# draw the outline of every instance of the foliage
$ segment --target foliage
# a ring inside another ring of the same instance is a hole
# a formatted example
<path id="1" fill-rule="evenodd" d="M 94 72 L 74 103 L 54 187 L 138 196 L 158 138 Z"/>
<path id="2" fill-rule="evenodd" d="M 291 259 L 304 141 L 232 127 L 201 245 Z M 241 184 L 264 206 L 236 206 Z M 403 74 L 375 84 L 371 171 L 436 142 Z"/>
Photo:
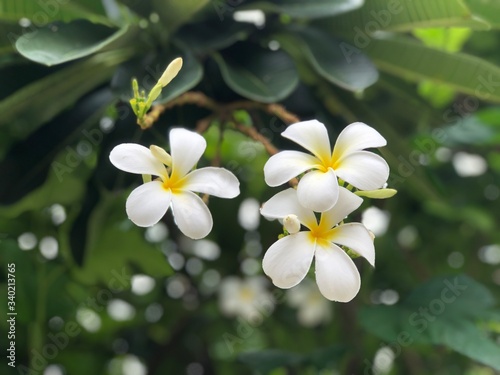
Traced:
<path id="1" fill-rule="evenodd" d="M 288 0 L 239 0 L 57 1 L 1 0 L 0 5 L 0 188 L 1 314 L 6 317 L 7 264 L 16 263 L 16 364 L 40 372 L 49 364 L 61 365 L 70 374 L 104 373 L 117 374 L 138 357 L 150 374 L 182 374 L 202 366 L 205 374 L 296 374 L 337 373 L 446 374 L 490 374 L 500 370 L 499 249 L 500 100 L 499 7 L 495 1 L 465 0 Z M 263 203 L 274 193 L 264 185 L 262 168 L 270 151 L 291 146 L 279 134 L 292 122 L 314 118 L 326 123 L 331 134 L 338 134 L 349 122 L 362 121 L 376 128 L 389 142 L 381 152 L 392 168 L 388 186 L 399 191 L 390 201 L 376 200 L 373 204 L 391 215 L 388 231 L 376 236 L 376 268 L 370 271 L 357 261 L 363 280 L 361 293 L 349 304 L 335 304 L 331 321 L 312 329 L 301 326 L 283 291 L 271 286 L 276 302 L 272 314 L 265 309 L 257 322 L 222 316 L 218 308 L 217 283 L 220 277 L 261 273 L 243 265 L 261 263 L 263 251 L 276 241 L 276 224 L 262 220 L 258 229 L 244 229 L 236 219 L 243 200 L 252 197 Z M 182 126 L 202 132 L 209 145 L 201 165 L 221 165 L 233 171 L 241 181 L 241 196 L 232 202 L 209 198 L 215 226 L 207 241 L 187 241 L 166 216 L 167 237 L 154 241 L 152 232 L 132 225 L 125 214 L 125 197 L 141 181 L 112 167 L 107 156 L 118 143 L 131 142 L 166 147 L 170 127 Z M 149 92 L 172 59 L 182 56 L 184 65 L 179 75 L 162 92 L 152 109 L 158 116 L 149 129 L 141 130 L 127 101 L 132 97 L 131 80 L 136 77 L 141 88 Z M 130 275 L 147 274 L 157 282 L 149 294 L 132 293 Z M 125 301 L 134 314 L 121 321 L 110 317 L 110 300 Z M 265 23 L 237 22 L 242 11 L 260 11 Z M 464 175 L 457 160 L 466 155 L 476 157 L 476 169 Z M 78 332 L 57 347 L 57 355 L 49 358 L 44 351 L 68 331 Z M 462 294 L 443 294 L 443 287 L 455 280 L 468 286 Z M 59 252 L 53 260 L 38 250 L 55 238 Z M 393 356 L 387 369 L 382 362 L 388 346 Z M 38 239 L 31 247 L 21 240 L 28 233 Z M 221 256 L 207 256 L 204 250 L 218 248 Z M 0 326 L 7 333 L 7 320 L 2 319 Z M 8 348 L 3 338 L 0 348 L 4 354 Z M 196 273 L 188 264 L 202 265 Z"/>

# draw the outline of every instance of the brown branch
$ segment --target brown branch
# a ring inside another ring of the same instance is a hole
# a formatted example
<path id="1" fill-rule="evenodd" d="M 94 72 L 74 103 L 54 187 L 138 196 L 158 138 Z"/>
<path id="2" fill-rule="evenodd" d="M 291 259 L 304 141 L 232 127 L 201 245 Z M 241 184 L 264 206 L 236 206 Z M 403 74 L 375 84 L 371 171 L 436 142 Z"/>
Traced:
<path id="1" fill-rule="evenodd" d="M 197 92 L 193 91 L 184 93 L 175 99 L 167 103 L 154 105 L 149 113 L 146 114 L 138 123 L 142 129 L 146 129 L 152 126 L 159 118 L 163 112 L 174 107 L 188 104 L 192 104 L 212 111 L 218 117 L 225 118 L 234 111 L 239 109 L 250 110 L 260 110 L 269 114 L 277 117 L 287 124 L 295 123 L 300 121 L 299 117 L 291 112 L 287 111 L 284 106 L 274 103 L 268 104 L 250 101 L 237 101 L 225 104 L 217 102 L 212 99 L 201 92 Z"/>

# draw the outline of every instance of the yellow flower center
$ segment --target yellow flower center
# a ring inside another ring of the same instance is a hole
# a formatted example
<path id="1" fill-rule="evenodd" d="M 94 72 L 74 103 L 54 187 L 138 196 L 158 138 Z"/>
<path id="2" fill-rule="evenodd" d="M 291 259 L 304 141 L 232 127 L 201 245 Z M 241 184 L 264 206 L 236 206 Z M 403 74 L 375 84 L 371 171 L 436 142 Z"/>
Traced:
<path id="1" fill-rule="evenodd" d="M 254 298 L 254 291 L 250 288 L 246 286 L 243 286 L 240 291 L 240 296 L 242 300 L 247 301 L 252 301 Z"/>
<path id="2" fill-rule="evenodd" d="M 326 173 L 330 167 L 334 170 L 335 170 L 339 167 L 340 163 L 339 164 L 339 160 L 332 152 L 332 155 L 325 158 L 325 157 L 320 158 L 321 164 L 316 165 L 315 167 L 324 173 Z"/>
<path id="3" fill-rule="evenodd" d="M 165 176 L 162 178 L 163 182 L 163 188 L 166 190 L 170 190 L 173 192 L 175 192 L 183 189 L 183 187 L 185 184 L 184 178 L 178 178 L 174 175 L 169 176 Z"/>
<path id="4" fill-rule="evenodd" d="M 319 224 L 315 223 L 310 226 L 310 232 L 308 232 L 309 237 L 311 242 L 323 245 L 326 245 L 332 242 L 335 234 L 335 228 L 330 228 L 322 217 Z"/>

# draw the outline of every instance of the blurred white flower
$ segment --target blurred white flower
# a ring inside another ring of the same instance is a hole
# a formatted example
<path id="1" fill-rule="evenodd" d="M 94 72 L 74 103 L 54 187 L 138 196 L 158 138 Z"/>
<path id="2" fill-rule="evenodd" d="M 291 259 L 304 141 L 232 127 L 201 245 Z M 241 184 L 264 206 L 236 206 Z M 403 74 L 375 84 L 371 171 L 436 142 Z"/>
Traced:
<path id="1" fill-rule="evenodd" d="M 485 159 L 480 155 L 472 154 L 460 151 L 453 156 L 452 163 L 457 173 L 461 177 L 471 177 L 478 176 L 484 174 L 487 170 L 487 163 Z"/>
<path id="2" fill-rule="evenodd" d="M 299 323 L 307 327 L 313 327 L 330 321 L 332 313 L 332 308 L 331 303 L 322 296 L 316 284 L 309 279 L 305 279 L 302 283 L 287 291 L 287 301 L 289 305 L 298 309 L 298 313 L 297 315 Z"/>
<path id="3" fill-rule="evenodd" d="M 387 181 L 389 174 L 389 167 L 383 158 L 371 152 L 362 151 L 366 148 L 386 146 L 386 140 L 373 128 L 361 122 L 351 123 L 340 133 L 332 152 L 326 126 L 315 119 L 290 125 L 281 135 L 291 140 L 310 151 L 313 155 L 297 151 L 282 151 L 271 157 L 264 166 L 264 172 L 266 183 L 270 186 L 278 186 L 307 171 L 309 171 L 301 178 L 297 187 L 297 195 L 302 206 L 317 212 L 323 212 L 331 209 L 338 199 L 338 177 L 360 190 L 372 190 L 381 188 Z"/>
<path id="4" fill-rule="evenodd" d="M 350 257 L 339 245 L 345 246 L 367 259 L 373 267 L 375 260 L 375 252 L 372 235 L 361 223 L 341 223 L 345 217 L 361 205 L 362 199 L 340 186 L 338 202 L 329 210 L 322 213 L 319 224 L 314 212 L 300 205 L 297 191 L 291 188 L 277 194 L 264 204 L 261 211 L 262 215 L 269 218 L 282 219 L 291 214 L 296 215 L 299 220 L 308 230 L 285 236 L 273 244 L 267 251 L 263 259 L 263 270 L 272 280 L 275 286 L 286 289 L 293 287 L 302 281 L 308 272 L 315 256 L 315 265 L 316 281 L 323 296 L 329 300 L 347 302 L 353 299 L 360 289 L 360 275 L 354 263 Z"/>
<path id="5" fill-rule="evenodd" d="M 211 231 L 213 223 L 211 214 L 208 208 L 201 198 L 196 193 L 203 193 L 225 198 L 235 198 L 239 193 L 239 181 L 231 172 L 223 168 L 207 167 L 191 171 L 201 157 L 206 148 L 206 142 L 203 137 L 194 132 L 179 128 L 170 130 L 170 140 L 171 156 L 159 147 L 153 146 L 149 149 L 137 144 L 120 144 L 112 150 L 109 157 L 114 166 L 124 171 L 137 174 L 159 176 L 154 180 L 145 183 L 134 190 L 127 199 L 126 210 L 129 218 L 138 226 L 147 227 L 154 225 L 164 216 L 171 205 L 175 221 L 181 231 L 187 236 L 194 239 L 204 238 Z"/>
<path id="6" fill-rule="evenodd" d="M 223 314 L 234 317 L 240 317 L 246 320 L 252 320 L 259 319 L 264 315 L 268 315 L 274 310 L 275 301 L 272 295 L 266 288 L 267 280 L 261 276 L 255 276 L 243 279 L 231 276 L 222 280 L 219 291 L 219 307 Z"/>

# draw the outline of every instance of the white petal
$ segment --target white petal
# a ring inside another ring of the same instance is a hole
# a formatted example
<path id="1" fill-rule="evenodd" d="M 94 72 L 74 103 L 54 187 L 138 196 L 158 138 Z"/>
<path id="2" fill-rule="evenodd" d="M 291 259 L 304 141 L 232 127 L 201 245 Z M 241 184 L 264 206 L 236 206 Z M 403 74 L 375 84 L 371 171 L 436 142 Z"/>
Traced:
<path id="1" fill-rule="evenodd" d="M 359 272 L 351 259 L 342 249 L 335 245 L 331 244 L 330 246 L 317 246 L 315 267 L 316 279 L 319 288 L 322 295 L 329 300 L 343 302 L 348 302 L 354 298 L 359 291 L 361 283 Z"/>
<path id="2" fill-rule="evenodd" d="M 299 151 L 282 151 L 270 157 L 264 166 L 264 177 L 267 184 L 272 187 L 278 186 L 288 181 L 309 169 L 315 168 L 320 162 L 316 157 Z"/>
<path id="3" fill-rule="evenodd" d="M 306 275 L 310 268 L 315 250 L 315 244 L 311 239 L 308 232 L 300 232 L 296 234 L 287 236 L 274 243 L 266 252 L 263 259 L 263 270 L 272 280 L 273 284 L 281 288 L 290 288 L 298 284 Z"/>
<path id="4" fill-rule="evenodd" d="M 188 237 L 195 239 L 199 239 L 208 235 L 212 228 L 213 223 L 211 213 L 206 205 L 198 195 L 188 191 L 184 191 L 172 193 L 172 207 L 175 221 L 182 233 Z"/>
<path id="5" fill-rule="evenodd" d="M 172 178 L 177 179 L 184 177 L 195 165 L 199 160 L 203 154 L 206 148 L 206 141 L 202 136 L 194 132 L 181 128 L 171 129 L 169 137 L 172 161 Z"/>
<path id="6" fill-rule="evenodd" d="M 313 211 L 305 208 L 299 203 L 296 190 L 290 188 L 280 192 L 275 195 L 266 202 L 264 204 L 261 209 L 261 214 L 267 218 L 282 219 L 291 214 L 296 215 L 300 222 L 309 228 L 317 226 L 317 221 Z"/>
<path id="7" fill-rule="evenodd" d="M 341 160 L 336 170 L 337 176 L 347 182 L 359 189 L 364 190 L 372 190 L 380 188 L 386 183 L 389 175 L 389 167 L 386 161 L 381 157 L 371 152 L 363 151 L 359 151 L 350 154 L 345 158 Z"/>
<path id="8" fill-rule="evenodd" d="M 387 143 L 384 137 L 377 131 L 373 128 L 361 122 L 357 122 L 349 125 L 342 130 L 337 139 L 334 149 L 334 159 L 337 160 L 353 152 L 362 150 L 367 148 L 382 147 L 386 145 Z"/>
<path id="9" fill-rule="evenodd" d="M 316 171 L 312 171 L 305 174 L 300 181 L 297 187 L 297 195 L 300 203 L 305 207 L 317 212 L 323 212 L 332 208 L 337 201 L 339 192 L 339 187 L 337 178 L 334 172 L 330 167 L 327 172 Z"/>
<path id="10" fill-rule="evenodd" d="M 330 161 L 331 155 L 331 147 L 327 130 L 324 124 L 316 120 L 310 120 L 297 123 L 290 125 L 282 134 L 282 136 L 295 142 L 311 152 L 312 153 L 326 164 Z"/>
<path id="11" fill-rule="evenodd" d="M 194 170 L 185 177 L 183 188 L 195 192 L 208 194 L 223 198 L 233 198 L 240 194 L 239 185 L 239 181 L 233 173 L 223 168 L 209 167 Z"/>
<path id="12" fill-rule="evenodd" d="M 119 169 L 130 173 L 163 176 L 167 173 L 164 165 L 152 155 L 149 149 L 139 144 L 127 143 L 115 146 L 110 153 L 109 158 L 112 164 Z"/>
<path id="13" fill-rule="evenodd" d="M 370 233 L 364 225 L 360 223 L 349 223 L 340 226 L 334 229 L 334 236 L 332 241 L 337 244 L 346 246 L 350 248 L 366 259 L 373 267 L 375 263 L 375 251 L 373 239 L 370 234 Z"/>
<path id="14" fill-rule="evenodd" d="M 359 207 L 362 203 L 363 199 L 343 187 L 339 187 L 339 196 L 337 202 L 331 209 L 327 211 L 322 213 L 321 218 L 320 224 L 323 224 L 325 228 L 331 228 L 340 222 L 348 215 Z"/>
<path id="15" fill-rule="evenodd" d="M 165 190 L 160 181 L 153 181 L 144 184 L 132 191 L 126 202 L 126 211 L 130 220 L 140 227 L 147 227 L 155 224 L 164 216 L 167 211 L 171 201 L 171 194 L 169 190 Z"/>

